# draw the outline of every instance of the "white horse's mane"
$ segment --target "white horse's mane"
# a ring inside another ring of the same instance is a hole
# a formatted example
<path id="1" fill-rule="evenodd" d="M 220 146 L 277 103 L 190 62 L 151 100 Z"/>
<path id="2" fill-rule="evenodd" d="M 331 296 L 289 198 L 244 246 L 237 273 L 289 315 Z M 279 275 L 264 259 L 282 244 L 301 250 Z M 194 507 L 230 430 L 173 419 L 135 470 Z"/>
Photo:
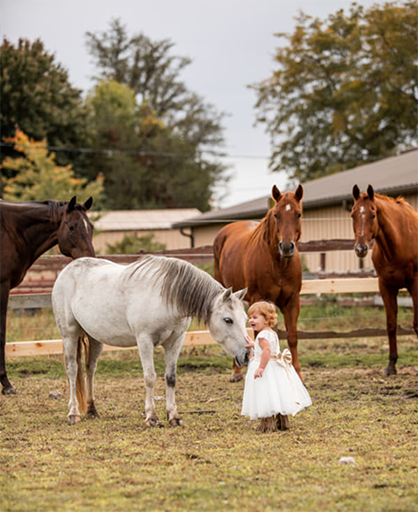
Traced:
<path id="1" fill-rule="evenodd" d="M 175 304 L 182 315 L 193 317 L 193 315 L 207 324 L 212 312 L 211 308 L 214 298 L 225 289 L 208 274 L 189 263 L 180 259 L 147 255 L 142 257 L 137 261 L 129 266 L 132 270 L 129 274 L 128 280 L 135 276 L 152 281 L 152 286 L 160 286 L 160 294 L 167 304 Z"/>

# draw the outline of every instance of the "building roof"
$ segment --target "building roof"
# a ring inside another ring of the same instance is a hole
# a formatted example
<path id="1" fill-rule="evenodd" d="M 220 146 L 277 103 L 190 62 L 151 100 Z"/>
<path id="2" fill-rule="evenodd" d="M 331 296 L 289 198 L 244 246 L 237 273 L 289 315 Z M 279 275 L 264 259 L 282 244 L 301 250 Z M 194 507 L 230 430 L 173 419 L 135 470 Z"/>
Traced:
<path id="1" fill-rule="evenodd" d="M 371 183 L 377 193 L 387 195 L 396 196 L 413 192 L 418 192 L 418 149 L 414 149 L 393 157 L 387 158 L 342 172 L 303 183 L 304 194 L 303 201 L 303 207 L 305 211 L 311 209 L 339 204 L 345 201 L 350 201 L 352 197 L 352 188 L 356 183 L 363 192 Z M 197 217 L 174 223 L 173 228 L 200 226 L 211 223 L 220 222 L 229 222 L 240 219 L 263 218 L 268 211 L 271 196 L 267 195 L 260 198 L 224 209 L 208 212 Z"/>
<path id="2" fill-rule="evenodd" d="M 171 229 L 172 223 L 183 221 L 190 218 L 194 218 L 200 214 L 199 210 L 194 207 L 189 209 L 175 209 L 153 210 L 130 210 L 102 212 L 91 212 L 89 215 L 94 223 L 96 229 L 102 231 L 117 231 L 156 230 Z"/>

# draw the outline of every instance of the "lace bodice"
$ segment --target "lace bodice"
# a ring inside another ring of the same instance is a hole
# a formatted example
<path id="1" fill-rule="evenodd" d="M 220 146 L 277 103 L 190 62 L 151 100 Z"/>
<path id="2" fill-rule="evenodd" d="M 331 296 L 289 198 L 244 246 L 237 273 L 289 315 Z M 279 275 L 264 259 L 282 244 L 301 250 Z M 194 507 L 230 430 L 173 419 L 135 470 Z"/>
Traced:
<path id="1" fill-rule="evenodd" d="M 255 341 L 254 354 L 255 357 L 260 357 L 262 353 L 262 350 L 259 343 L 259 339 L 262 338 L 266 339 L 270 343 L 271 353 L 272 356 L 277 356 L 280 351 L 279 339 L 276 333 L 268 330 L 262 330 L 257 336 Z"/>

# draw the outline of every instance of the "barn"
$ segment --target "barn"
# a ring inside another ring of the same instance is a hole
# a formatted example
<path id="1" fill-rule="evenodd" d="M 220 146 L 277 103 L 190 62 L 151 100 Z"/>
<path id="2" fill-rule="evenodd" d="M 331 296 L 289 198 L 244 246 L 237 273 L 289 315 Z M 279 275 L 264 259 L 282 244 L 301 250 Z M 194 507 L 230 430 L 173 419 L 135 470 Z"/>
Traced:
<path id="1" fill-rule="evenodd" d="M 125 236 L 136 236 L 141 237 L 152 234 L 154 242 L 158 242 L 165 245 L 167 249 L 172 250 L 190 247 L 190 240 L 184 236 L 177 230 L 173 230 L 171 226 L 176 222 L 185 221 L 190 218 L 194 218 L 200 214 L 199 210 L 195 208 L 188 209 L 139 210 L 99 212 L 91 212 L 90 217 L 95 227 L 95 232 L 93 242 L 95 249 L 98 254 L 106 254 L 107 250 L 107 245 L 113 245 L 118 242 L 121 242 Z"/>
<path id="2" fill-rule="evenodd" d="M 402 196 L 418 212 L 418 149 L 413 149 L 392 157 L 304 183 L 302 242 L 337 239 L 354 239 L 350 214 L 352 203 L 352 188 L 356 183 L 363 192 L 371 183 L 377 193 L 395 197 Z M 228 223 L 240 220 L 260 220 L 267 213 L 270 203 L 270 194 L 229 208 L 210 212 L 172 224 L 173 228 L 180 229 L 190 237 L 189 242 L 195 246 L 212 245 L 214 238 L 221 227 Z M 340 272 L 358 270 L 361 261 L 365 268 L 372 268 L 370 254 L 363 262 L 357 258 L 352 250 L 329 252 L 325 259 L 323 255 L 315 253 L 303 256 L 305 267 L 312 272 L 320 270 Z"/>

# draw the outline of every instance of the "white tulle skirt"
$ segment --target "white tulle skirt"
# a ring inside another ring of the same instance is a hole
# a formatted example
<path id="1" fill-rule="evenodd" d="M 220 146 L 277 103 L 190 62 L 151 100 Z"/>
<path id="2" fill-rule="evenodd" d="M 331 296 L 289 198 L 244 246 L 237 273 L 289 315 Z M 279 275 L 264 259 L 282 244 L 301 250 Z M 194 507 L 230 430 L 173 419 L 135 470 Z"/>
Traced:
<path id="1" fill-rule="evenodd" d="M 252 358 L 249 364 L 246 376 L 242 408 L 241 414 L 247 416 L 251 419 L 267 418 L 277 414 L 288 415 L 294 415 L 312 404 L 309 394 L 295 370 L 293 366 L 287 369 L 280 365 L 274 360 L 270 360 L 265 369 L 262 377 L 254 380 L 254 374 L 261 361 Z"/>

